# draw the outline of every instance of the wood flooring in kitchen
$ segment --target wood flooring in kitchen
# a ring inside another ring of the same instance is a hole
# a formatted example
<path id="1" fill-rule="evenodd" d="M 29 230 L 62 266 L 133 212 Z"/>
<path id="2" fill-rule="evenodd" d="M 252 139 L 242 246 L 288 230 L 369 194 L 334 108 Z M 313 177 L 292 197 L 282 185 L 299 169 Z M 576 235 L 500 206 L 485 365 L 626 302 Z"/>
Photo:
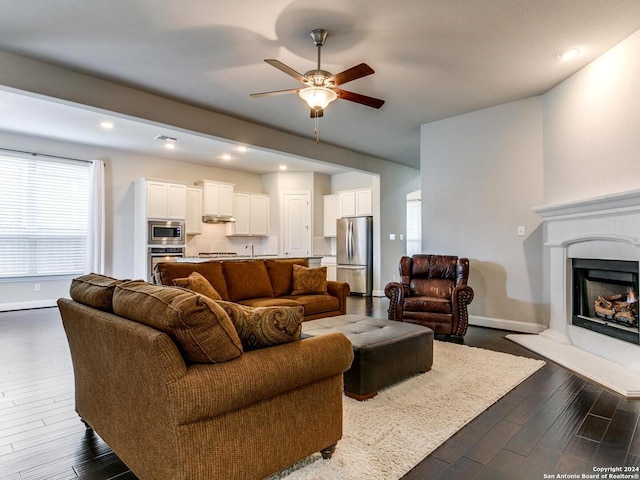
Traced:
<path id="1" fill-rule="evenodd" d="M 546 366 L 513 390 L 449 439 L 405 476 L 404 480 L 541 479 L 562 474 L 594 474 L 594 467 L 628 467 L 630 476 L 637 474 L 640 463 L 640 433 L 637 427 L 640 414 L 640 401 L 628 400 L 580 378 L 548 361 Z M 0 313 L 0 478 L 6 480 L 63 480 L 80 478 L 90 480 L 128 480 L 136 478 L 98 436 L 87 432 L 74 411 L 73 373 L 66 341 L 57 310 L 50 308 Z M 538 356 L 504 338 L 505 331 L 471 327 L 465 338 L 465 344 L 534 358 Z M 349 297 L 349 312 L 386 318 L 387 299 Z"/>

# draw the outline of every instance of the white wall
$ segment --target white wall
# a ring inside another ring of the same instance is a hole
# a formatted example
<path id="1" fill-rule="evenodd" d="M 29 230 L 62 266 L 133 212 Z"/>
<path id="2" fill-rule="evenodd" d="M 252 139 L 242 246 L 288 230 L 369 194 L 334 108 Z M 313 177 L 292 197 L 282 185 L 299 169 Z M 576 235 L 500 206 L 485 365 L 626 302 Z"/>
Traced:
<path id="1" fill-rule="evenodd" d="M 610 50 L 544 96 L 544 204 L 587 198 L 639 188 L 640 178 L 638 171 L 640 157 L 640 30 Z"/>
<path id="2" fill-rule="evenodd" d="M 546 320 L 543 290 L 543 253 L 541 221 L 530 209 L 542 202 L 543 155 L 542 148 L 542 97 L 535 97 L 424 125 L 421 129 L 421 147 L 422 243 L 424 253 L 456 255 L 470 259 L 470 284 L 476 294 L 470 309 L 473 323 L 513 329 L 514 322 L 541 323 Z M 526 236 L 516 236 L 517 226 L 525 226 Z"/>

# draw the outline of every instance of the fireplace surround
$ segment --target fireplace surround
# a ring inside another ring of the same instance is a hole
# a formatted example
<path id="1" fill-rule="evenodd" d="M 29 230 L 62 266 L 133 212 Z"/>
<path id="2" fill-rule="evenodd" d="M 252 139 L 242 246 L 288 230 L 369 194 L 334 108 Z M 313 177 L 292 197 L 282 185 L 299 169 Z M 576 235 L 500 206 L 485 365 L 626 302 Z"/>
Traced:
<path id="1" fill-rule="evenodd" d="M 532 209 L 543 218 L 548 266 L 549 327 L 538 335 L 508 335 L 510 339 L 600 384 L 628 397 L 640 397 L 640 346 L 638 342 L 637 315 L 628 312 L 618 314 L 620 318 L 611 318 L 616 307 L 620 313 L 625 308 L 622 302 L 628 290 L 638 293 L 638 267 L 640 260 L 640 189 L 576 201 L 547 205 Z M 595 315 L 595 302 L 600 295 L 605 300 L 599 304 L 599 315 Z M 589 286 L 589 294 L 576 290 Z M 588 309 L 593 301 L 593 312 Z"/>

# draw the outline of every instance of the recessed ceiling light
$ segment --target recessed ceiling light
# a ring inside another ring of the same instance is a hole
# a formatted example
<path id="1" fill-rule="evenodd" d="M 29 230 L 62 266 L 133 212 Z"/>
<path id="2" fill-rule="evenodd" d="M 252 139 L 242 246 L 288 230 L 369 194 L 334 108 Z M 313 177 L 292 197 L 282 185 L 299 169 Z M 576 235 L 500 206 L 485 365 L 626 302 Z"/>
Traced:
<path id="1" fill-rule="evenodd" d="M 105 129 L 110 129 L 114 128 L 114 124 L 110 121 L 102 121 L 100 124 L 101 127 Z"/>
<path id="2" fill-rule="evenodd" d="M 235 150 L 239 152 L 243 152 L 243 153 L 248 151 L 249 150 L 248 147 L 244 146 L 237 146 L 236 145 Z"/>
<path id="3" fill-rule="evenodd" d="M 572 59 L 578 56 L 580 52 L 580 50 L 576 48 L 572 48 L 562 52 L 558 53 L 558 57 L 563 61 L 567 61 Z"/>
<path id="4" fill-rule="evenodd" d="M 231 155 L 227 154 L 223 154 L 222 156 L 221 154 L 221 158 L 224 160 L 230 160 L 232 158 Z"/>
<path id="5" fill-rule="evenodd" d="M 170 141 L 166 141 L 164 144 L 164 148 L 170 150 L 175 149 L 176 145 L 175 146 L 175 142 Z"/>
<path id="6" fill-rule="evenodd" d="M 279 170 L 283 171 L 287 170 L 287 165 L 280 165 L 279 168 Z"/>

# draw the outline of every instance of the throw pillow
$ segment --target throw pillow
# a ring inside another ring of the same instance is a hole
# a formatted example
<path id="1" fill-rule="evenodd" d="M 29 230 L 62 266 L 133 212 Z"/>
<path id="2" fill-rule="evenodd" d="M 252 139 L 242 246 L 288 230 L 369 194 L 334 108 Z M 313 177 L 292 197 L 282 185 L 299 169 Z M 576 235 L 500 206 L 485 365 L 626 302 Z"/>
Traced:
<path id="1" fill-rule="evenodd" d="M 124 281 L 99 274 L 91 273 L 73 279 L 70 288 L 70 296 L 75 301 L 106 312 L 113 312 L 112 299 L 115 287 Z"/>
<path id="2" fill-rule="evenodd" d="M 292 295 L 313 294 L 323 294 L 327 293 L 327 266 L 311 268 L 293 264 L 293 288 Z"/>
<path id="3" fill-rule="evenodd" d="M 214 300 L 223 300 L 220 295 L 204 276 L 197 272 L 192 272 L 187 278 L 177 278 L 173 280 L 173 284 L 176 286 L 182 287 L 203 295 Z"/>
<path id="4" fill-rule="evenodd" d="M 274 297 L 278 297 L 291 294 L 290 293 L 293 289 L 293 265 L 296 264 L 304 266 L 307 266 L 307 258 L 298 258 L 296 259 L 265 259 L 264 263 L 265 263 L 271 283 Z"/>
<path id="5" fill-rule="evenodd" d="M 250 307 L 230 302 L 219 301 L 217 302 L 229 316 L 237 331 L 245 351 L 253 350 L 296 341 L 300 339 L 301 331 L 301 325 L 304 310 L 302 306 L 272 307 Z"/>
<path id="6" fill-rule="evenodd" d="M 138 322 L 164 332 L 172 338 L 187 361 L 194 363 L 218 363 L 233 359 L 243 354 L 242 345 L 233 324 L 222 307 L 209 298 L 181 288 L 154 285 L 141 281 L 130 281 L 118 284 L 113 295 L 113 307 L 115 314 Z"/>

